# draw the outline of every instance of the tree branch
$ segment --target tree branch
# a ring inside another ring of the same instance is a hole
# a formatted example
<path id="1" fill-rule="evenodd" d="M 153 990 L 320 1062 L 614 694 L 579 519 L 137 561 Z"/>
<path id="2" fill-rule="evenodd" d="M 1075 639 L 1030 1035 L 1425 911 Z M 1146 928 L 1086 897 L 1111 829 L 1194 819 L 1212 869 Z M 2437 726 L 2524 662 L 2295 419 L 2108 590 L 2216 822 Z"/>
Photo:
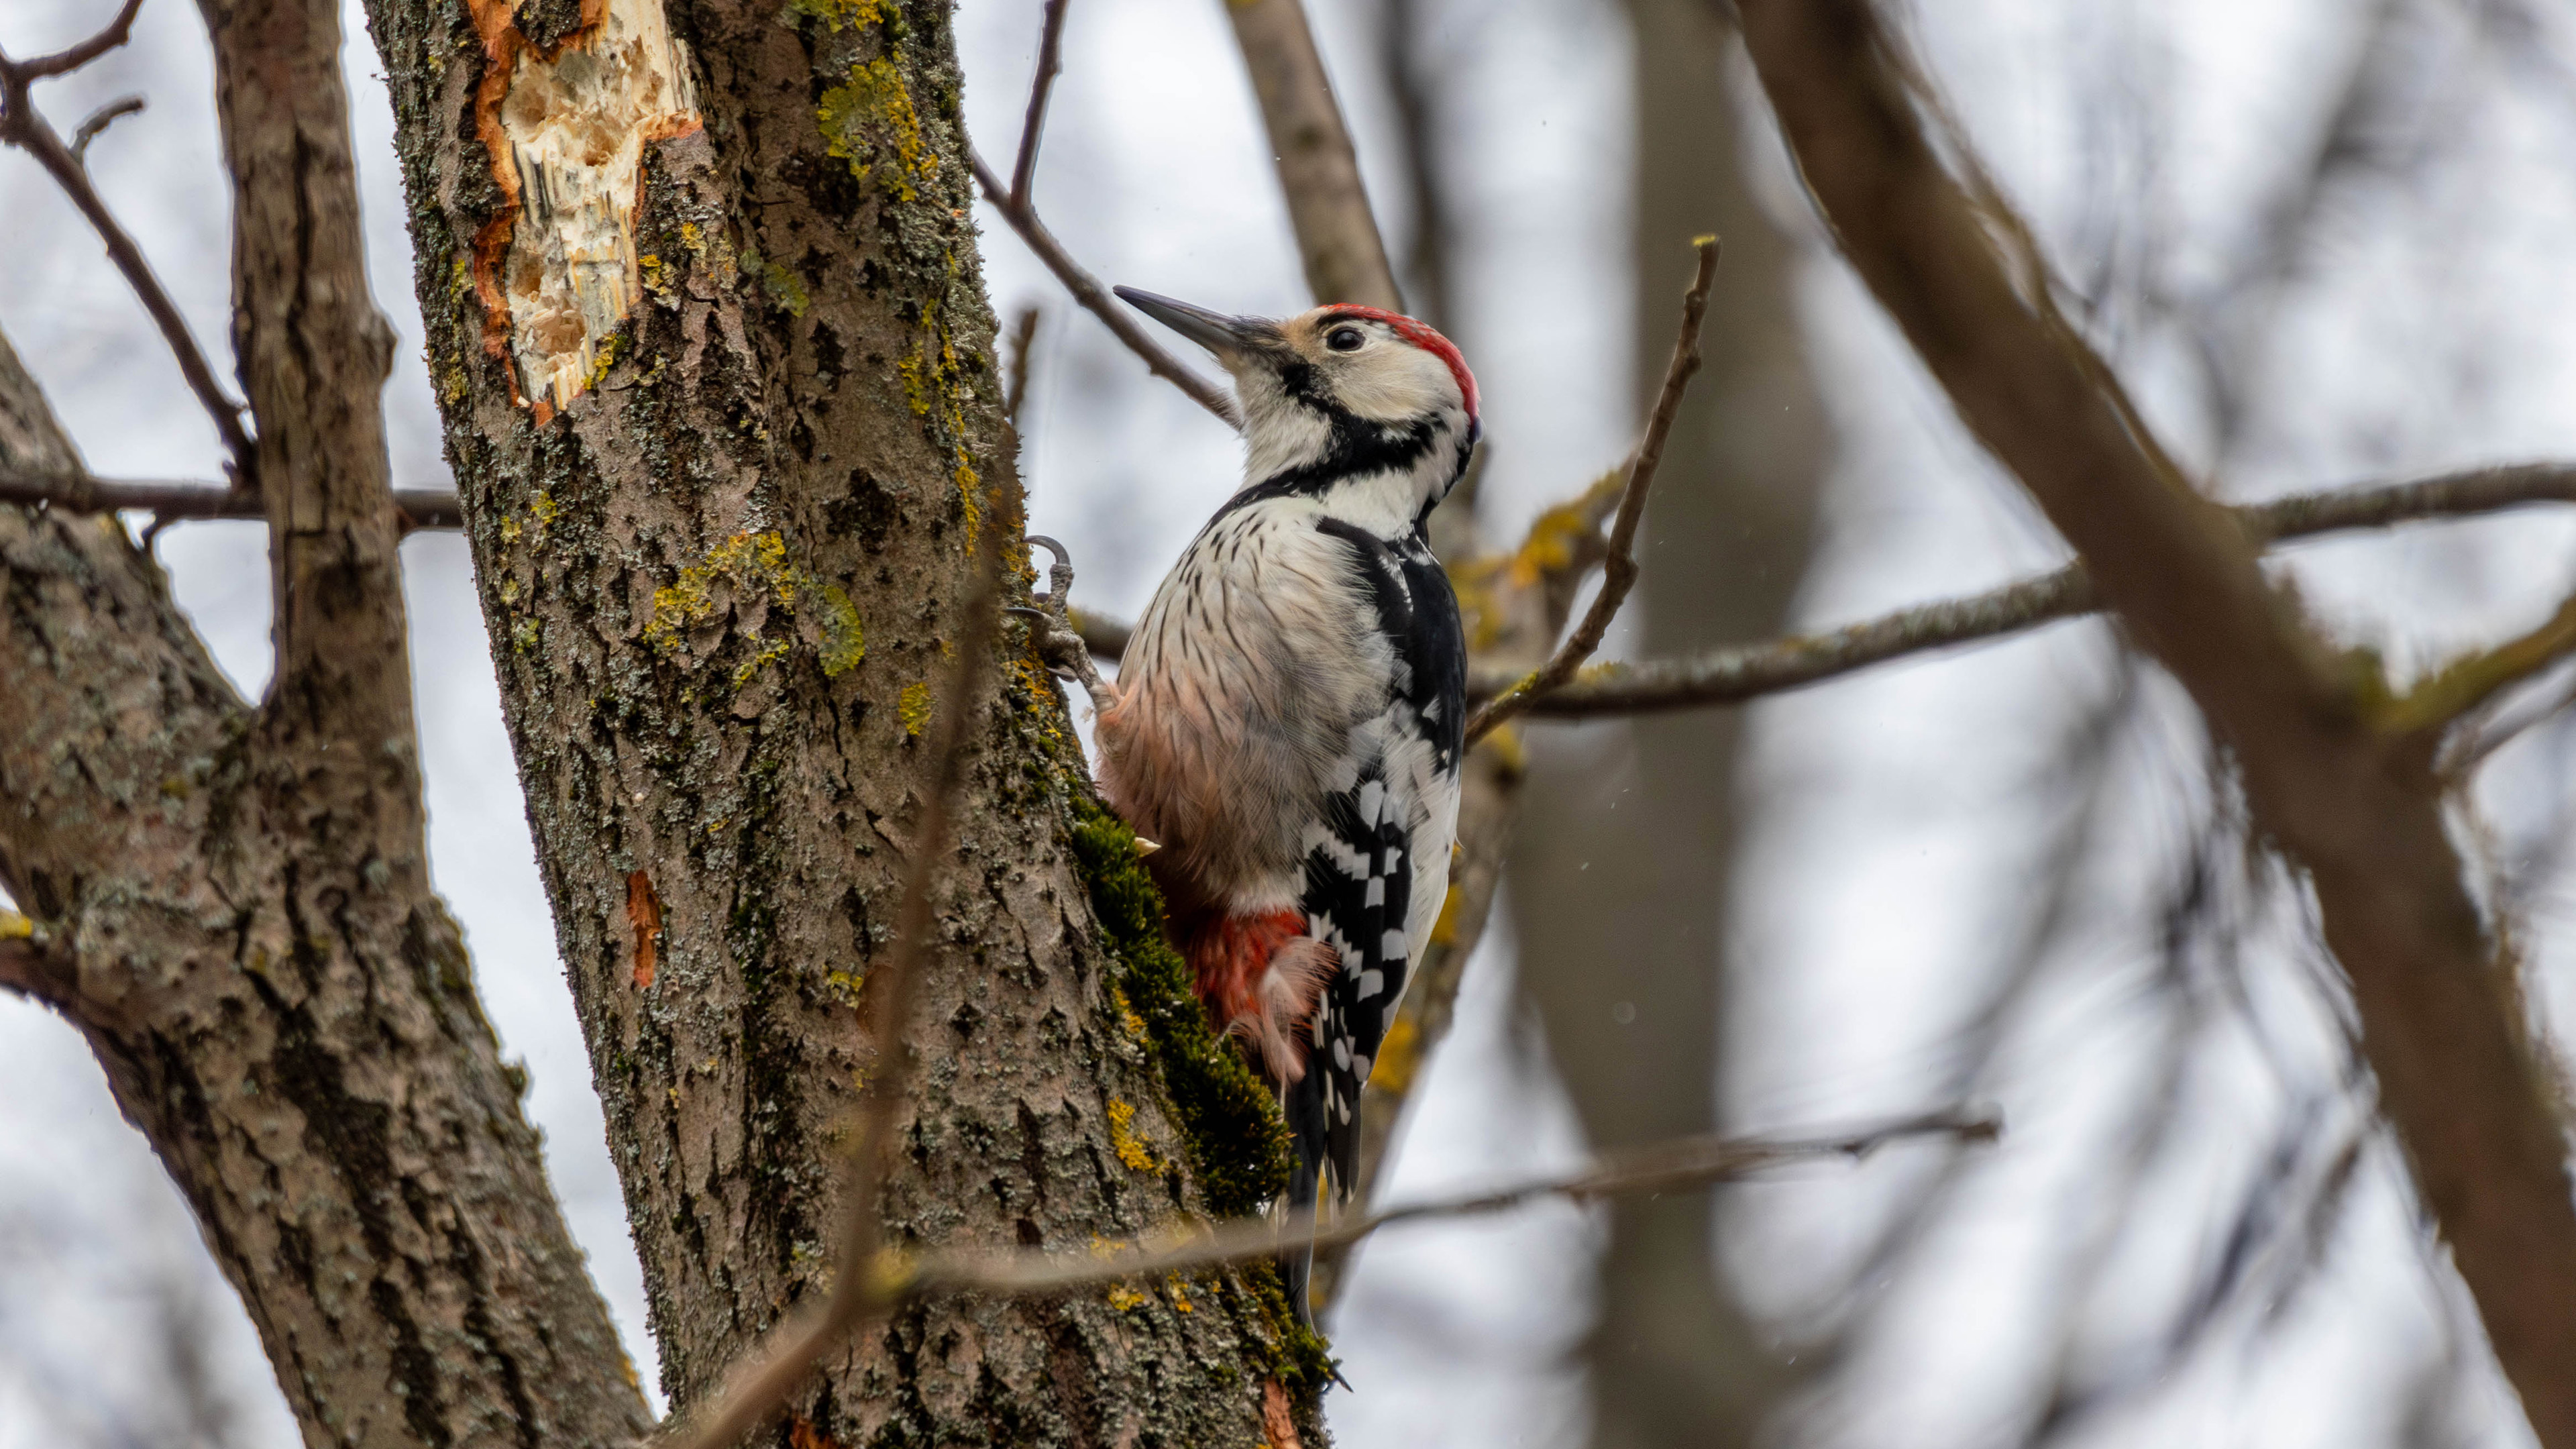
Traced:
<path id="1" fill-rule="evenodd" d="M 1226 6 L 1258 99 L 1311 291 L 1318 304 L 1349 303 L 1401 312 L 1404 306 L 1361 179 L 1354 149 L 1300 0 L 1231 0 Z"/>
<path id="2" fill-rule="evenodd" d="M 48 78 L 68 73 L 127 43 L 143 0 L 125 0 L 118 15 L 98 33 L 67 49 L 20 63 L 19 70 L 27 79 Z"/>
<path id="3" fill-rule="evenodd" d="M 267 719 L 274 727 L 306 736 L 297 747 L 346 742 L 355 752 L 331 758 L 357 770 L 391 743 L 406 749 L 415 735 L 398 555 L 400 528 L 391 493 L 380 396 L 392 363 L 393 333 L 369 295 L 340 45 L 339 11 L 333 0 L 204 0 L 215 60 L 218 119 L 233 192 L 233 288 L 239 369 L 258 425 L 258 482 L 269 522 L 276 672 Z M 405 764 L 402 782 L 377 792 L 388 856 L 419 848 L 417 768 Z"/>
<path id="4" fill-rule="evenodd" d="M 2073 565 L 1971 596 L 1925 604 L 1831 631 L 1711 650 L 1691 658 L 1593 666 L 1529 706 L 1534 717 L 1565 718 L 1634 714 L 1733 703 L 1816 683 L 1894 659 L 2014 633 L 2098 611 L 2102 603 L 2080 564 Z M 2576 469 L 2556 464 L 2481 470 L 2401 484 L 2301 495 L 2230 510 L 2250 539 L 2266 543 L 2405 522 L 2464 517 L 2546 502 L 2576 502 Z M 1470 675 L 1470 696 L 1490 695 L 1510 686 L 1516 675 L 1481 666 Z"/>
<path id="5" fill-rule="evenodd" d="M 1061 40 L 1069 0 L 1046 0 L 1036 67 L 1008 193 L 1013 206 L 1025 209 L 1030 205 L 1030 193 L 1051 90 L 1061 68 Z"/>
<path id="6" fill-rule="evenodd" d="M 2576 652 L 2576 597 L 2570 597 L 2541 625 L 2523 635 L 2487 649 L 2472 652 L 2451 662 L 2386 707 L 2379 726 L 2392 732 L 2420 735 L 2438 734 L 2509 689 L 2553 667 Z"/>
<path id="7" fill-rule="evenodd" d="M 2382 1102 L 2542 1445 L 2576 1447 L 2576 1216 L 2550 1080 L 2502 984 L 2516 967 L 2506 949 L 2487 938 L 2443 819 L 2441 782 L 2421 741 L 2383 734 L 2364 708 L 2364 671 L 2332 658 L 2289 601 L 2265 585 L 2244 530 L 2189 488 L 2099 358 L 2056 311 L 2038 251 L 1955 135 L 1945 148 L 1969 173 L 1965 188 L 1942 167 L 1920 124 L 1938 105 L 1866 0 L 1741 0 L 1746 44 L 1809 189 L 1851 264 L 1905 333 L 1972 430 L 2027 487 L 2140 642 L 2186 687 L 2234 755 L 2258 824 L 2310 875 L 2326 943 L 2347 972 Z"/>
<path id="8" fill-rule="evenodd" d="M 47 922 L 65 965 L 33 988 L 81 1029 L 117 1100 L 184 1193 L 280 1370 L 277 1381 L 301 1422 L 407 1426 L 412 1442 L 470 1442 L 513 1411 L 581 1444 L 629 1443 L 650 1421 L 545 1178 L 540 1144 L 478 1004 L 461 934 L 430 888 L 403 738 L 299 748 L 246 709 L 173 603 L 161 571 L 118 530 L 63 513 L 0 504 L 0 681 L 0 883 Z M 0 338 L 0 468 L 79 475 L 80 459 L 6 341 Z M 384 826 L 412 820 L 407 840 Z"/>
<path id="9" fill-rule="evenodd" d="M 1128 311 L 1119 305 L 1094 277 L 1077 264 L 1039 220 L 1033 208 L 1016 201 L 979 154 L 970 158 L 975 178 L 986 199 L 1067 289 L 1075 301 L 1102 321 L 1116 337 L 1145 363 L 1150 373 L 1164 378 L 1238 432 L 1243 424 L 1232 397 L 1185 365 L 1149 337 Z"/>
<path id="10" fill-rule="evenodd" d="M 110 258 L 135 293 L 171 351 L 185 381 L 213 421 L 236 474 L 247 482 L 253 466 L 253 446 L 240 421 L 241 406 L 225 395 L 205 355 L 135 240 L 123 229 L 91 183 L 79 156 L 63 142 L 32 104 L 31 83 L 37 79 L 63 74 L 125 43 L 141 0 L 127 0 L 116 21 L 97 35 L 67 50 L 21 63 L 0 54 L 0 141 L 26 151 L 47 171 L 97 232 Z"/>
<path id="11" fill-rule="evenodd" d="M 1361 1214 L 1338 1222 L 1320 1221 L 1313 1211 L 1221 1224 L 1180 1245 L 1101 1256 L 1033 1251 L 1004 1256 L 941 1255 L 888 1266 L 879 1290 L 897 1301 L 941 1291 L 1007 1296 L 1057 1293 L 1130 1279 L 1186 1273 L 1262 1259 L 1277 1253 L 1282 1240 L 1312 1241 L 1318 1250 L 1346 1248 L 1389 1226 L 1496 1213 L 1551 1195 L 1581 1201 L 1678 1191 L 1741 1178 L 1761 1170 L 1837 1157 L 1860 1159 L 1893 1142 L 1918 1137 L 1944 1137 L 1976 1144 L 1999 1140 L 2002 1120 L 1989 1110 L 1959 1107 L 1830 1134 L 1768 1138 L 1690 1137 L 1610 1152 L 1578 1172 L 1498 1190 L 1485 1190 Z"/>
<path id="12" fill-rule="evenodd" d="M 1736 703 L 1813 684 L 1908 656 L 2012 634 L 2100 610 L 2102 602 L 2078 563 L 1979 593 L 1918 605 L 1828 631 L 1718 648 L 1686 658 L 1592 665 L 1527 707 L 1531 717 L 1564 719 L 1645 713 Z M 2576 503 L 2576 465 L 2532 464 L 2481 469 L 2409 482 L 2296 495 L 2231 510 L 2249 538 L 2268 544 L 2409 523 L 2473 518 L 2491 512 L 2550 503 Z M 1075 627 L 1096 655 L 1115 661 L 1132 633 L 1129 623 L 1075 610 Z M 1527 677 L 1527 672 L 1480 659 L 1470 670 L 1469 698 L 1490 699 Z"/>
<path id="13" fill-rule="evenodd" d="M 1272 1257 L 1283 1240 L 1312 1241 L 1319 1251 L 1346 1249 L 1386 1227 L 1501 1212 L 1543 1197 L 1560 1196 L 1582 1203 L 1613 1197 L 1673 1192 L 1742 1178 L 1763 1170 L 1836 1157 L 1861 1159 L 1898 1140 L 1940 1136 L 1972 1144 L 1998 1141 L 2003 1123 L 1990 1109 L 1956 1107 L 1830 1134 L 1739 1139 L 1685 1138 L 1607 1153 L 1581 1171 L 1498 1190 L 1485 1190 L 1324 1222 L 1311 1210 L 1219 1224 L 1164 1247 L 1077 1255 L 1036 1249 L 1010 1254 L 879 1254 L 843 1272 L 832 1293 L 835 1303 L 848 1299 L 846 1322 L 835 1324 L 827 1312 L 771 1335 L 781 1346 L 682 1437 L 668 1441 L 672 1449 L 723 1449 L 775 1410 L 816 1357 L 848 1331 L 913 1301 L 942 1293 L 1016 1298 L 1053 1295 L 1128 1280 L 1198 1272 Z"/>
<path id="14" fill-rule="evenodd" d="M 103 479 L 83 474 L 43 472 L 0 466 L 0 502 L 42 505 L 74 512 L 149 511 L 164 520 L 265 519 L 265 506 L 256 491 L 229 489 L 218 483 L 190 480 Z M 395 489 L 392 494 L 405 530 L 461 528 L 461 508 L 455 491 L 432 489 Z"/>
<path id="15" fill-rule="evenodd" d="M 72 156 L 85 167 L 87 152 L 91 144 L 117 120 L 142 113 L 146 108 L 146 101 L 141 95 L 129 95 L 102 106 L 86 118 L 75 128 L 70 147 Z"/>
<path id="16" fill-rule="evenodd" d="M 1540 668 L 1476 710 L 1465 724 L 1465 738 L 1471 744 L 1528 708 L 1532 700 L 1562 686 L 1595 651 L 1637 579 L 1634 536 L 1689 380 L 1702 363 L 1698 340 L 1720 252 L 1719 239 L 1709 236 L 1693 240 L 1698 256 L 1695 276 L 1685 296 L 1682 321 L 1663 383 L 1637 451 L 1626 468 L 1626 480 L 1612 525 L 1602 585 L 1578 627 Z"/>
<path id="17" fill-rule="evenodd" d="M 1007 378 L 1004 402 L 1004 417 L 1012 429 L 1015 438 L 1022 435 L 1022 415 L 1030 384 L 1034 342 L 1040 321 L 1040 311 L 1032 305 L 1020 313 L 1011 332 L 1007 355 Z"/>

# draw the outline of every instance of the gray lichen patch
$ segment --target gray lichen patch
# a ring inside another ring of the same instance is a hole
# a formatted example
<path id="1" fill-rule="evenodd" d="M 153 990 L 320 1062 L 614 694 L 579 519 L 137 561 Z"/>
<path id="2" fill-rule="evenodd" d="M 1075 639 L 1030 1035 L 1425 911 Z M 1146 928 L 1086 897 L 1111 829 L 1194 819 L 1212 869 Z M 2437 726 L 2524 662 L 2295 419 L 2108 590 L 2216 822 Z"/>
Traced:
<path id="1" fill-rule="evenodd" d="M 661 0 L 608 0 L 601 21 L 547 58 L 531 46 L 519 47 L 497 117 L 515 175 L 521 209 L 513 227 L 503 275 L 511 352 L 523 397 L 558 411 L 593 386 L 615 357 L 607 345 L 642 290 L 633 232 L 643 154 L 648 143 L 695 131 L 701 125 L 685 46 L 670 35 Z"/>

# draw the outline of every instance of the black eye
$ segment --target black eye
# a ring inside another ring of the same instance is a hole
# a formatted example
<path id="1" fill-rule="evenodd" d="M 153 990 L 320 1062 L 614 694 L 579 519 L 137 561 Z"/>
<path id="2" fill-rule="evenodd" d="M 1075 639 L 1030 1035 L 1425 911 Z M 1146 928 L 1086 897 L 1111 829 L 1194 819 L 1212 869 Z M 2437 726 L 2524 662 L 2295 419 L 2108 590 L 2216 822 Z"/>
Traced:
<path id="1" fill-rule="evenodd" d="M 1365 336 L 1360 329 L 1350 326 L 1343 326 L 1333 330 L 1326 338 L 1326 345 L 1333 351 L 1346 353 L 1358 351 L 1365 344 Z"/>

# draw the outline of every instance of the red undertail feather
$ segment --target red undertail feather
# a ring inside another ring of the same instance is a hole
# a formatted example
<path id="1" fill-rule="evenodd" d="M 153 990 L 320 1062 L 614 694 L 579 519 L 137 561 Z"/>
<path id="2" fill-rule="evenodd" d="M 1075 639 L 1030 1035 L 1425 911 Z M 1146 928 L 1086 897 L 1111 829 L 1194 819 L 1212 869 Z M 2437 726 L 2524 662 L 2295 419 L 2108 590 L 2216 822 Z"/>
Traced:
<path id="1" fill-rule="evenodd" d="M 1303 1077 L 1309 1025 L 1324 989 L 1340 963 L 1333 947 L 1307 936 L 1305 918 L 1297 912 L 1285 909 L 1262 915 L 1222 917 L 1192 932 L 1186 948 L 1198 994 L 1225 1031 L 1252 1039 L 1270 1076 L 1282 1083 L 1293 1083 Z"/>

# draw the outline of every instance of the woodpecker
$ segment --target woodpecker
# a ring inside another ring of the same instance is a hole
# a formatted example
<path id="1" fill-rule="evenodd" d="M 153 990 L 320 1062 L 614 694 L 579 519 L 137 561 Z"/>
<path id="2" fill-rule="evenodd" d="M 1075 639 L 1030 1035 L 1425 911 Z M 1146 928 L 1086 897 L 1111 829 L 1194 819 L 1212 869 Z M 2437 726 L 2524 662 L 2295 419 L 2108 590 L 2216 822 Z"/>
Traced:
<path id="1" fill-rule="evenodd" d="M 1348 1202 L 1358 1163 L 1360 1093 L 1446 896 L 1458 806 L 1466 656 L 1456 597 L 1425 536 L 1426 518 L 1463 474 L 1480 433 L 1477 385 L 1455 345 L 1421 321 L 1373 308 L 1329 305 L 1283 320 L 1230 316 L 1121 286 L 1126 302 L 1210 351 L 1232 377 L 1243 415 L 1247 455 L 1242 485 L 1216 510 L 1154 593 L 1124 652 L 1115 686 L 1093 686 L 1103 793 L 1139 835 L 1160 845 L 1146 860 L 1166 896 L 1170 926 L 1213 1022 L 1241 1040 L 1280 1095 L 1295 1147 L 1289 1207 Z M 1289 1298 L 1305 1318 L 1310 1253 L 1288 1258 Z"/>

